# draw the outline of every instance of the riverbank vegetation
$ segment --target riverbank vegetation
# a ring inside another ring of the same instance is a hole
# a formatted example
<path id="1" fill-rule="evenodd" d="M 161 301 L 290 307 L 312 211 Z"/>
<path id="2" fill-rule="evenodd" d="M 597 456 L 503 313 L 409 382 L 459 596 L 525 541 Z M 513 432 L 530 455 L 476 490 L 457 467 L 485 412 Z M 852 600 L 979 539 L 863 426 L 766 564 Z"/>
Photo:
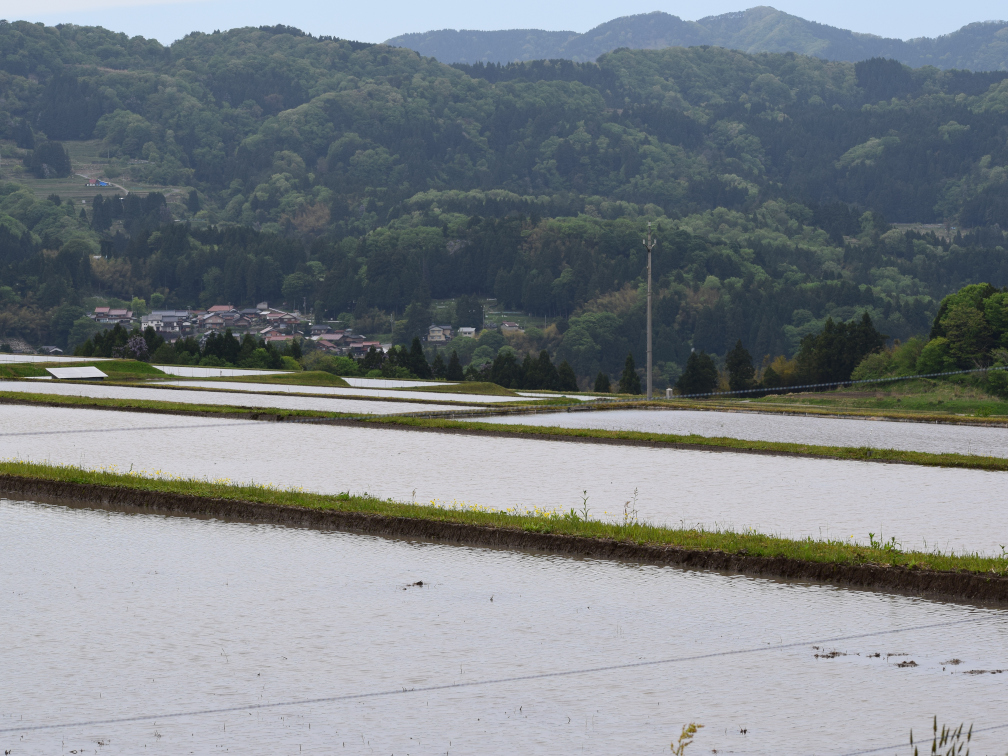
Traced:
<path id="1" fill-rule="evenodd" d="M 95 470 L 8 460 L 0 462 L 0 475 L 39 480 L 88 484 L 128 490 L 173 493 L 221 500 L 408 518 L 534 533 L 553 534 L 646 545 L 812 563 L 842 565 L 873 565 L 997 576 L 1008 575 L 1008 559 L 998 556 L 936 551 L 924 552 L 900 549 L 900 544 L 867 534 L 869 545 L 863 545 L 854 538 L 833 540 L 791 539 L 751 531 L 739 532 L 724 529 L 670 528 L 639 522 L 629 514 L 611 522 L 593 518 L 590 510 L 565 509 L 521 508 L 498 511 L 475 504 L 452 502 L 409 503 L 346 492 L 330 496 L 263 484 L 236 484 L 227 479 L 214 481 L 177 478 L 155 470 L 124 473 L 114 468 Z M 581 503 L 581 492 L 572 492 L 572 502 Z"/>

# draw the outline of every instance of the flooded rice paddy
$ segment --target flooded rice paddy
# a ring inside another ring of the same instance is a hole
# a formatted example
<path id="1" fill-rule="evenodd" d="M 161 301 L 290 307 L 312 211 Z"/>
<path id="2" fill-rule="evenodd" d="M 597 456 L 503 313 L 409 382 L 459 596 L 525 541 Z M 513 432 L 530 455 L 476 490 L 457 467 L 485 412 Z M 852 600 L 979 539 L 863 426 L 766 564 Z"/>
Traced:
<path id="1" fill-rule="evenodd" d="M 703 723 L 691 752 L 749 754 L 882 752 L 903 754 L 911 726 L 920 739 L 932 721 L 976 723 L 971 752 L 1002 754 L 1008 718 L 1008 621 L 1001 611 L 812 584 L 311 531 L 2 501 L 0 507 L 0 748 L 15 755 L 64 753 L 419 754 L 665 753 L 686 722 Z"/>
<path id="2" fill-rule="evenodd" d="M 592 518 L 620 521 L 636 489 L 638 517 L 657 524 L 744 528 L 795 538 L 841 538 L 867 544 L 869 532 L 886 540 L 894 536 L 904 549 L 937 549 L 998 554 L 1008 541 L 1008 509 L 1004 501 L 1006 473 L 712 452 L 613 446 L 502 437 L 483 437 L 382 428 L 312 426 L 63 408 L 0 406 L 0 456 L 97 468 L 108 466 L 187 477 L 266 483 L 328 493 L 368 493 L 397 500 L 526 509 L 579 509 L 586 490 Z"/>
<path id="3" fill-rule="evenodd" d="M 155 368 L 167 374 L 184 377 L 207 378 L 250 376 L 258 375 L 263 376 L 289 373 L 292 371 L 210 367 L 200 366 L 154 365 Z"/>
<path id="4" fill-rule="evenodd" d="M 378 401 L 351 398 L 271 395 L 224 391 L 207 391 L 185 390 L 185 386 L 194 384 L 190 382 L 171 388 L 108 386 L 100 384 L 63 384 L 55 382 L 0 381 L 0 391 L 4 391 L 111 399 L 123 399 L 243 407 L 270 408 L 288 410 L 312 410 L 341 413 L 386 415 L 413 412 L 426 412 L 452 409 L 450 404 L 438 405 L 406 401 Z M 282 392 L 289 387 L 261 384 L 261 389 Z M 223 388 L 221 383 L 208 381 L 207 386 Z M 245 386 L 254 384 L 234 384 Z"/>
<path id="5" fill-rule="evenodd" d="M 506 424 L 522 424 L 569 428 L 586 428 L 703 436 L 833 446 L 887 448 L 938 453 L 954 453 L 1008 457 L 1008 428 L 844 418 L 769 414 L 765 413 L 679 410 L 644 410 L 637 409 L 593 412 L 567 412 L 487 418 L 482 421 Z"/>
<path id="6" fill-rule="evenodd" d="M 311 386 L 276 384 L 262 384 L 239 382 L 194 380 L 181 382 L 167 381 L 168 385 L 208 388 L 237 392 L 271 392 L 313 394 L 336 396 L 407 399 L 474 404 L 491 404 L 504 402 L 527 401 L 533 398 L 517 398 L 513 396 L 504 396 L 450 393 L 414 390 L 405 391 L 394 388 Z M 537 398 L 541 400 L 549 397 L 539 394 Z"/>

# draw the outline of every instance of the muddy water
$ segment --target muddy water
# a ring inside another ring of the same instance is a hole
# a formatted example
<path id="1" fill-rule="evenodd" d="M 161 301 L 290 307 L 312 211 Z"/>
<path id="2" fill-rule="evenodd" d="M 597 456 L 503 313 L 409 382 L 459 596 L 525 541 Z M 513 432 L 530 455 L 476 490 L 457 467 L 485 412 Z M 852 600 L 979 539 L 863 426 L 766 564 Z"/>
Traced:
<path id="1" fill-rule="evenodd" d="M 408 501 L 477 504 L 497 508 L 580 508 L 585 490 L 591 517 L 620 520 L 636 488 L 638 517 L 656 523 L 751 528 L 795 538 L 849 538 L 865 543 L 870 532 L 887 540 L 893 536 L 905 547 L 1001 554 L 1000 544 L 1008 544 L 1008 508 L 1004 501 L 1006 473 L 723 453 L 611 446 L 526 439 L 469 436 L 380 428 L 308 426 L 78 409 L 0 406 L 0 456 L 95 467 L 109 466 L 189 477 L 254 481 L 330 493 L 349 491 Z"/>
<path id="2" fill-rule="evenodd" d="M 298 410 L 312 410 L 359 414 L 391 414 L 411 412 L 425 412 L 452 409 L 450 405 L 437 405 L 404 401 L 394 402 L 363 399 L 271 395 L 218 391 L 195 391 L 182 388 L 168 388 L 109 386 L 98 384 L 63 384 L 49 381 L 36 383 L 24 381 L 0 381 L 0 391 L 13 391 L 40 394 L 52 394 L 98 398 L 142 400 L 199 404 Z M 268 389 L 284 391 L 289 387 L 281 386 Z M 225 388 L 219 383 L 211 384 L 218 388 Z"/>
<path id="3" fill-rule="evenodd" d="M 588 428 L 706 436 L 821 445 L 884 448 L 940 453 L 956 453 L 1008 457 L 1008 428 L 984 427 L 869 420 L 858 418 L 836 418 L 776 415 L 759 413 L 676 410 L 616 410 L 599 412 L 583 412 L 487 418 L 480 421 L 510 424 L 522 424 L 570 428 Z"/>
<path id="4" fill-rule="evenodd" d="M 930 730 L 931 717 L 985 727 L 1008 724 L 1008 689 L 1001 674 L 968 674 L 973 671 L 1008 669 L 1008 626 L 1004 611 L 939 604 L 905 597 L 706 573 L 192 519 L 110 513 L 4 501 L 0 503 L 0 638 L 0 748 L 13 754 L 93 753 L 424 754 L 664 753 L 687 721 L 704 724 L 692 750 L 760 754 L 801 753 L 834 754 L 890 746 L 884 753 L 905 753 L 908 732 Z M 426 691 L 411 689 L 669 660 L 676 662 Z M 973 753 L 1003 753 L 1005 730 L 975 734 Z M 28 730 L 32 727 L 148 716 L 140 721 Z M 250 706 L 333 697 L 343 700 L 258 708 Z M 170 716 L 226 708 L 233 711 Z"/>

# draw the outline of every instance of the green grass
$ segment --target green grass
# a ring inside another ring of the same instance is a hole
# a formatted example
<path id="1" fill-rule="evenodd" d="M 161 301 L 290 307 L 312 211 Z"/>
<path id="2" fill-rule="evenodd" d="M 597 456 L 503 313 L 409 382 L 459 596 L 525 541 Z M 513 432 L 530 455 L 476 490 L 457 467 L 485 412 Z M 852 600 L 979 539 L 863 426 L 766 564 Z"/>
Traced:
<path id="1" fill-rule="evenodd" d="M 772 407 L 811 408 L 857 414 L 872 413 L 895 417 L 920 416 L 924 418 L 947 419 L 951 417 L 1000 418 L 1008 419 L 1008 401 L 961 382 L 918 379 L 858 391 L 856 387 L 827 392 L 765 397 L 749 402 L 753 408 Z"/>
<path id="2" fill-rule="evenodd" d="M 75 365 L 85 366 L 92 365 L 108 375 L 111 380 L 143 380 L 153 378 L 165 378 L 170 377 L 166 373 L 145 362 L 133 360 L 110 360 L 108 361 L 75 363 Z"/>
<path id="3" fill-rule="evenodd" d="M 147 363 L 133 360 L 109 360 L 107 361 L 79 361 L 32 363 L 16 363 L 0 364 L 0 378 L 17 380 L 23 378 L 48 376 L 47 367 L 78 367 L 93 366 L 105 373 L 113 381 L 133 381 L 168 377 L 165 373 Z"/>
<path id="4" fill-rule="evenodd" d="M 50 375 L 40 364 L 26 363 L 7 363 L 5 364 L 0 364 L 0 378 L 7 380 L 17 380 L 32 377 L 42 377 Z M 72 363 L 75 365 L 79 363 Z"/>
<path id="5" fill-rule="evenodd" d="M 259 376 L 242 376 L 219 379 L 222 381 L 290 385 L 313 386 L 325 386 L 349 388 L 351 386 L 343 378 L 324 371 L 306 371 L 304 372 L 278 375 L 274 374 Z"/>
<path id="6" fill-rule="evenodd" d="M 446 385 L 438 383 L 432 383 L 422 386 L 406 388 L 400 390 L 407 391 L 464 394 L 475 395 L 506 396 L 518 397 L 517 393 L 511 389 L 505 388 L 493 383 L 472 381 Z"/>
<path id="7" fill-rule="evenodd" d="M 313 509 L 363 513 L 507 529 L 521 532 L 558 534 L 685 549 L 843 565 L 877 564 L 922 569 L 1000 575 L 1008 575 L 1008 559 L 971 554 L 906 551 L 895 549 L 867 547 L 846 541 L 793 540 L 755 532 L 659 527 L 644 523 L 612 523 L 582 518 L 573 512 L 565 513 L 536 511 L 529 513 L 493 510 L 479 507 L 447 508 L 349 494 L 325 495 L 276 487 L 271 485 L 235 484 L 225 479 L 216 481 L 162 477 L 159 471 L 121 473 L 114 469 L 86 470 L 71 466 L 50 465 L 18 461 L 2 461 L 0 465 L 0 474 L 45 480 L 111 486 L 133 490 L 184 494 L 202 497 Z"/>

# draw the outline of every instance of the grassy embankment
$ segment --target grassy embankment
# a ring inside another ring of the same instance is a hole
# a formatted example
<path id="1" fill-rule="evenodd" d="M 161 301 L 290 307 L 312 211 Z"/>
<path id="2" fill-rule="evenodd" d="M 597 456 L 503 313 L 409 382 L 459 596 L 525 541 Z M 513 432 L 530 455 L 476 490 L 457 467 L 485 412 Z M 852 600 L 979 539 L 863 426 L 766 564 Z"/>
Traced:
<path id="1" fill-rule="evenodd" d="M 867 546 L 840 540 L 817 541 L 812 539 L 794 540 L 748 531 L 713 530 L 659 527 L 639 522 L 616 523 L 585 519 L 572 510 L 567 513 L 540 511 L 526 512 L 500 511 L 477 507 L 445 507 L 400 502 L 347 493 L 324 495 L 263 485 L 237 485 L 230 482 L 186 479 L 148 475 L 143 471 L 127 473 L 16 461 L 2 461 L 0 465 L 0 474 L 30 479 L 107 486 L 143 492 L 159 492 L 271 505 L 351 512 L 507 529 L 520 532 L 554 534 L 681 549 L 839 565 L 881 565 L 941 571 L 952 571 L 1003 576 L 1008 574 L 1008 558 L 954 553 L 902 551 L 895 547 Z"/>
<path id="2" fill-rule="evenodd" d="M 926 378 L 881 385 L 859 391 L 856 387 L 818 393 L 814 392 L 763 397 L 749 402 L 756 408 L 773 408 L 807 409 L 854 414 L 868 414 L 901 417 L 923 416 L 937 419 L 955 417 L 1008 420 L 1008 400 L 991 395 L 980 389 L 958 381 L 937 381 Z"/>
<path id="3" fill-rule="evenodd" d="M 305 372 L 277 375 L 255 376 L 244 376 L 232 378 L 210 379 L 213 380 L 258 383 L 267 383 L 288 385 L 352 387 L 344 378 L 322 371 L 305 371 Z M 405 392 L 425 392 L 457 394 L 504 396 L 519 397 L 515 391 L 487 382 L 467 382 L 455 384 L 448 384 L 432 381 L 420 386 L 400 388 L 394 387 L 385 390 L 395 390 Z"/>
<path id="4" fill-rule="evenodd" d="M 0 363 L 0 379 L 11 380 L 48 376 L 47 367 L 81 367 L 92 366 L 97 368 L 106 374 L 112 381 L 137 381 L 155 378 L 165 378 L 169 376 L 148 363 L 132 360 L 110 360 L 108 361 L 75 361 L 43 363 Z"/>
<path id="5" fill-rule="evenodd" d="M 100 398 L 19 392 L 0 392 L 0 403 L 10 403 L 141 411 L 187 415 L 215 415 L 251 419 L 324 421 L 329 420 L 375 427 L 395 427 L 502 437 L 519 437 L 549 440 L 578 441 L 775 455 L 840 460 L 911 464 L 920 466 L 983 470 L 996 472 L 1008 471 L 1008 458 L 948 453 L 943 454 L 862 447 L 825 446 L 782 442 L 759 441 L 729 438 L 596 429 L 565 428 L 531 425 L 486 423 L 478 420 L 452 420 L 448 418 L 366 415 L 306 410 L 290 410 L 265 407 L 246 407 L 210 404 L 193 404 L 152 400 Z"/>
<path id="6" fill-rule="evenodd" d="M 206 380 L 218 380 L 222 382 L 234 382 L 325 387 L 333 387 L 350 388 L 350 384 L 340 377 L 324 371 L 305 371 L 305 372 L 282 374 L 272 374 L 259 376 L 253 375 L 230 377 L 225 377 L 218 379 L 203 379 Z"/>
<path id="7" fill-rule="evenodd" d="M 425 392 L 459 394 L 497 396 L 520 397 L 516 391 L 488 382 L 478 382 L 474 381 L 449 384 L 434 382 L 421 386 L 399 389 L 405 392 Z"/>

